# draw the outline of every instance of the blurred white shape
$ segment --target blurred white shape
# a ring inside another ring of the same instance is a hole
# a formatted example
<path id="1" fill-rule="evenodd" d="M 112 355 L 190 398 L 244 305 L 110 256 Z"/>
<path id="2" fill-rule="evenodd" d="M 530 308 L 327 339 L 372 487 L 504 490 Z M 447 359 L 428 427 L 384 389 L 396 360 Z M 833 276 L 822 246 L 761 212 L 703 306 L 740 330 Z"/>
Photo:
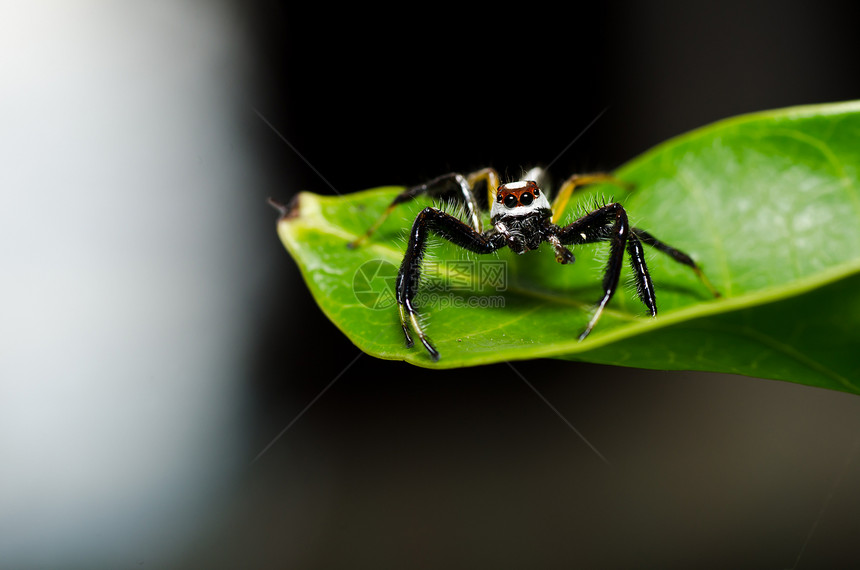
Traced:
<path id="1" fill-rule="evenodd" d="M 0 566 L 158 567 L 188 536 L 202 507 L 229 475 L 236 453 L 242 406 L 238 374 L 245 326 L 242 299 L 248 295 L 239 263 L 248 256 L 249 240 L 240 230 L 248 212 L 240 194 L 252 184 L 247 149 L 237 142 L 232 92 L 241 82 L 241 37 L 221 3 L 163 1 L 139 3 L 80 0 L 73 2 L 4 3 L 0 16 L 0 416 Z"/>

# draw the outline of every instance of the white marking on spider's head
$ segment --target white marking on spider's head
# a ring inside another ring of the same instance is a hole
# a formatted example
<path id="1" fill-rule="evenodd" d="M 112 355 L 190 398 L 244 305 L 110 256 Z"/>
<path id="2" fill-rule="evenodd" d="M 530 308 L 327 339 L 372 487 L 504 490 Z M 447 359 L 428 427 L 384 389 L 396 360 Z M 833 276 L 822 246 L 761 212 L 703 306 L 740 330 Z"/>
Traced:
<path id="1" fill-rule="evenodd" d="M 496 198 L 491 207 L 491 219 L 496 220 L 504 216 L 523 216 L 541 209 L 549 210 L 551 207 L 546 195 L 534 181 L 518 181 L 501 185 L 496 192 Z"/>
<path id="2" fill-rule="evenodd" d="M 509 183 L 502 185 L 509 190 L 521 190 L 525 188 L 529 185 L 529 181 L 523 180 Z"/>

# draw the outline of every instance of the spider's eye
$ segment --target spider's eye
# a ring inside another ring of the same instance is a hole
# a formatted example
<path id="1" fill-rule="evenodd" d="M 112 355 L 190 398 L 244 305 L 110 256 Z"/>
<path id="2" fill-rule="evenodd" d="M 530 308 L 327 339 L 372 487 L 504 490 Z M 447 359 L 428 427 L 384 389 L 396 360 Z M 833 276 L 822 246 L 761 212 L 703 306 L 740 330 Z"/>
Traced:
<path id="1" fill-rule="evenodd" d="M 507 208 L 512 208 L 516 206 L 518 201 L 516 196 L 512 194 L 508 194 L 504 199 L 504 203 Z"/>
<path id="2" fill-rule="evenodd" d="M 521 204 L 526 206 L 530 205 L 533 201 L 533 196 L 532 194 L 528 192 L 524 192 L 520 197 L 520 202 Z"/>
<path id="3" fill-rule="evenodd" d="M 537 197 L 540 195 L 540 189 L 536 187 L 534 189 L 534 196 Z"/>
<path id="4" fill-rule="evenodd" d="M 496 202 L 498 203 L 502 203 L 503 199 L 503 195 L 500 193 L 497 194 Z"/>

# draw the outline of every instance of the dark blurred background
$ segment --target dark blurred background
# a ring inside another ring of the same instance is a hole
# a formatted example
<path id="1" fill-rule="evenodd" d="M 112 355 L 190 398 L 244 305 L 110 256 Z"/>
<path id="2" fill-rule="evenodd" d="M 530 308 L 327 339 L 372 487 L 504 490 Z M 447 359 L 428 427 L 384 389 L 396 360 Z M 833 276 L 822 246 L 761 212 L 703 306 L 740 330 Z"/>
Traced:
<path id="1" fill-rule="evenodd" d="M 9 197 L 0 216 L 4 265 L 0 359 L 0 567 L 353 568 L 834 568 L 860 564 L 856 535 L 860 490 L 860 398 L 786 383 L 718 374 L 647 371 L 556 361 L 530 361 L 504 365 L 440 372 L 374 359 L 359 352 L 319 311 L 275 233 L 276 213 L 264 203 L 269 195 L 286 201 L 299 190 L 346 193 L 388 184 L 413 184 L 445 172 L 490 166 L 515 175 L 524 167 L 552 162 L 553 175 L 614 168 L 669 137 L 731 115 L 786 106 L 856 99 L 859 94 L 857 8 L 849 2 L 731 2 L 634 2 L 566 7 L 537 3 L 490 11 L 428 5 L 388 8 L 265 2 L 78 2 L 53 6 L 9 6 L 0 26 L 3 95 L 0 186 Z"/>

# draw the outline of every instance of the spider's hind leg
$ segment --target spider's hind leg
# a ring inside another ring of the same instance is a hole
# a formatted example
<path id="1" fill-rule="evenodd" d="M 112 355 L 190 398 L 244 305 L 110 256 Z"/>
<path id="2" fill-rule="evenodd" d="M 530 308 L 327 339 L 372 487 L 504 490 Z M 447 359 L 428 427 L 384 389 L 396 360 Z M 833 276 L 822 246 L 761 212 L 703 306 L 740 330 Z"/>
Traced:
<path id="1" fill-rule="evenodd" d="M 675 261 L 691 268 L 700 280 L 708 289 L 714 297 L 718 298 L 722 296 L 717 289 L 711 284 L 701 269 L 689 255 L 659 240 L 646 231 L 634 227 L 631 232 L 644 243 L 668 255 Z"/>
<path id="2" fill-rule="evenodd" d="M 494 192 L 499 184 L 499 177 L 495 170 L 487 168 L 465 175 L 457 173 L 449 173 L 435 178 L 425 183 L 408 188 L 396 196 L 376 221 L 368 229 L 365 233 L 347 244 L 351 249 L 357 247 L 367 240 L 382 224 L 398 205 L 412 200 L 421 195 L 428 195 L 434 197 L 440 197 L 447 194 L 451 194 L 464 204 L 469 224 L 477 232 L 483 231 L 480 211 L 481 207 L 474 193 L 474 187 L 479 181 L 486 180 L 488 192 Z"/>

